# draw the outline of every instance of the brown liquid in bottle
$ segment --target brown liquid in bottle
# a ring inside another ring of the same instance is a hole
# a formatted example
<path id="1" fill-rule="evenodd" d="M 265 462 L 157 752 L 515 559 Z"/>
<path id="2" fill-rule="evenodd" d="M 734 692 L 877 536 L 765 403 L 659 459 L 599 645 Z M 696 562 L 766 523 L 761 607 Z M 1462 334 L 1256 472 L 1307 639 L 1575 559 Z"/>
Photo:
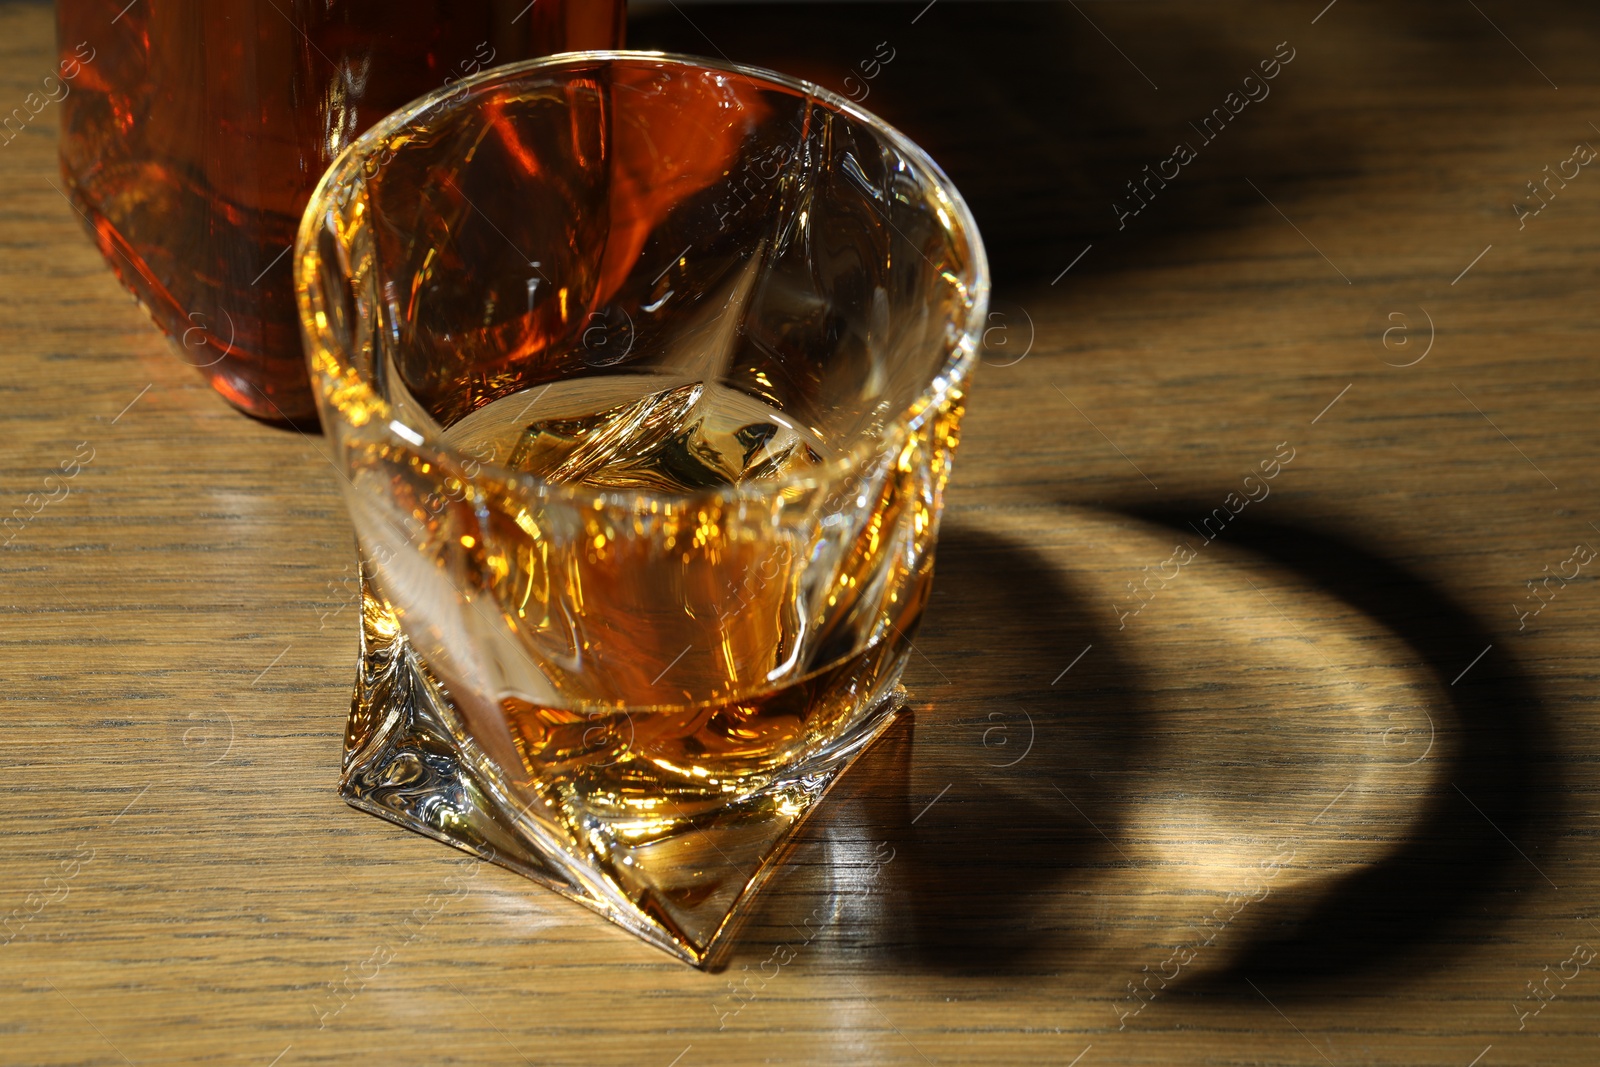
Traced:
<path id="1" fill-rule="evenodd" d="M 62 105 L 61 159 L 65 181 L 104 256 L 188 361 L 236 408 L 272 422 L 316 423 L 294 304 L 291 248 L 302 210 L 322 173 L 342 148 L 380 118 L 416 97 L 490 66 L 565 50 L 619 47 L 622 39 L 624 0 L 228 0 L 57 0 L 60 59 L 78 68 Z"/>

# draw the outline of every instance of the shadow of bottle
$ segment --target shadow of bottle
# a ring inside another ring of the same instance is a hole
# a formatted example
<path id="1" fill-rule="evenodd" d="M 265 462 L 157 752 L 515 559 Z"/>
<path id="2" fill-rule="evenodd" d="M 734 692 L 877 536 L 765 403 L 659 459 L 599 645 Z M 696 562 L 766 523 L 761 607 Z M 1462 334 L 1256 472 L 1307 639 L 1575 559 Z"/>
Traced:
<path id="1" fill-rule="evenodd" d="M 967 199 L 985 239 L 998 286 L 1052 280 L 1091 241 L 1099 250 L 1080 270 L 1104 270 L 1148 259 L 1151 243 L 1174 234 L 1227 228 L 1235 214 L 1263 206 L 1241 175 L 1267 182 L 1309 160 L 1345 159 L 1351 155 L 1350 131 L 1331 123 L 1296 122 L 1282 99 L 1300 90 L 1291 65 L 1254 91 L 1267 94 L 1220 133 L 1192 128 L 1273 53 L 1282 29 L 1251 14 L 1250 45 L 1227 22 L 1168 6 L 1132 27 L 1115 25 L 1111 33 L 1140 57 L 1137 65 L 1101 32 L 1108 16 L 1067 5 L 1004 1 L 942 4 L 919 15 L 916 5 L 851 3 L 714 4 L 639 12 L 629 23 L 629 46 L 700 54 L 768 67 L 806 78 L 851 99 L 900 128 L 934 157 Z M 1175 180 L 1163 180 L 1154 172 L 1183 140 L 1199 155 Z"/>

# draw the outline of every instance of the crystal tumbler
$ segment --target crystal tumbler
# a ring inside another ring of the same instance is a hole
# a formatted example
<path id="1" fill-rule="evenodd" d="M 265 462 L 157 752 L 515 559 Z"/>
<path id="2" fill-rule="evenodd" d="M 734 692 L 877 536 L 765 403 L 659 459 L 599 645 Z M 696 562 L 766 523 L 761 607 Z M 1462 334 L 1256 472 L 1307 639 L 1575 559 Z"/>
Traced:
<path id="1" fill-rule="evenodd" d="M 738 911 L 834 779 L 885 727 L 902 704 L 898 682 L 929 587 L 937 524 L 989 291 L 984 251 L 967 207 L 934 162 L 898 132 L 834 93 L 771 72 L 653 53 L 585 52 L 498 68 L 426 97 L 381 122 L 338 158 L 311 198 L 295 247 L 298 301 L 313 383 L 358 536 L 363 592 L 360 665 L 347 738 L 341 792 L 354 805 L 538 879 L 687 961 L 706 966 Z"/>

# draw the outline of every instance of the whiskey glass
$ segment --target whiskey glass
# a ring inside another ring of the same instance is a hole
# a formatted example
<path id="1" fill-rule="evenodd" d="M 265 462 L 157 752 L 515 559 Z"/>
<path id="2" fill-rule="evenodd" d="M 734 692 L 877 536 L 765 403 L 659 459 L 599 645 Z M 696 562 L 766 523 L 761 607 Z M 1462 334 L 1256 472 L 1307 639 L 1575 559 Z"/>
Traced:
<path id="1" fill-rule="evenodd" d="M 314 184 L 340 151 L 373 123 L 418 96 L 500 63 L 581 48 L 616 48 L 622 44 L 625 0 L 187 0 L 57 0 L 62 179 L 103 256 L 170 341 L 173 350 L 234 407 L 265 421 L 311 425 L 317 419 L 300 340 L 289 251 Z"/>
<path id="2" fill-rule="evenodd" d="M 340 789 L 351 804 L 540 880 L 693 965 L 711 964 L 736 915 L 838 774 L 882 732 L 903 704 L 899 680 L 929 588 L 940 509 L 989 294 L 986 258 L 970 213 L 952 184 L 922 150 L 874 116 L 820 87 L 762 70 L 658 53 L 588 51 L 498 68 L 416 101 L 357 140 L 325 174 L 303 217 L 295 252 L 299 308 L 314 389 L 358 536 L 362 597 L 360 658 Z"/>

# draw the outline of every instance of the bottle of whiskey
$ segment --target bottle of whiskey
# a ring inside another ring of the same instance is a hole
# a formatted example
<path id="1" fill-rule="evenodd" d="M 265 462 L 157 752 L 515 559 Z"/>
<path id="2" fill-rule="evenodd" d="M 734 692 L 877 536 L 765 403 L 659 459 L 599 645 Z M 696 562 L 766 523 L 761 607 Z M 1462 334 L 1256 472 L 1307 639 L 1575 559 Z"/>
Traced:
<path id="1" fill-rule="evenodd" d="M 57 0 L 58 51 L 80 69 L 62 103 L 61 154 L 63 176 L 102 253 L 184 359 L 236 408 L 267 421 L 314 426 L 316 420 L 297 323 L 290 250 L 308 196 L 333 157 L 379 118 L 419 96 L 494 65 L 566 50 L 620 47 L 626 0 L 102 0 Z"/>

